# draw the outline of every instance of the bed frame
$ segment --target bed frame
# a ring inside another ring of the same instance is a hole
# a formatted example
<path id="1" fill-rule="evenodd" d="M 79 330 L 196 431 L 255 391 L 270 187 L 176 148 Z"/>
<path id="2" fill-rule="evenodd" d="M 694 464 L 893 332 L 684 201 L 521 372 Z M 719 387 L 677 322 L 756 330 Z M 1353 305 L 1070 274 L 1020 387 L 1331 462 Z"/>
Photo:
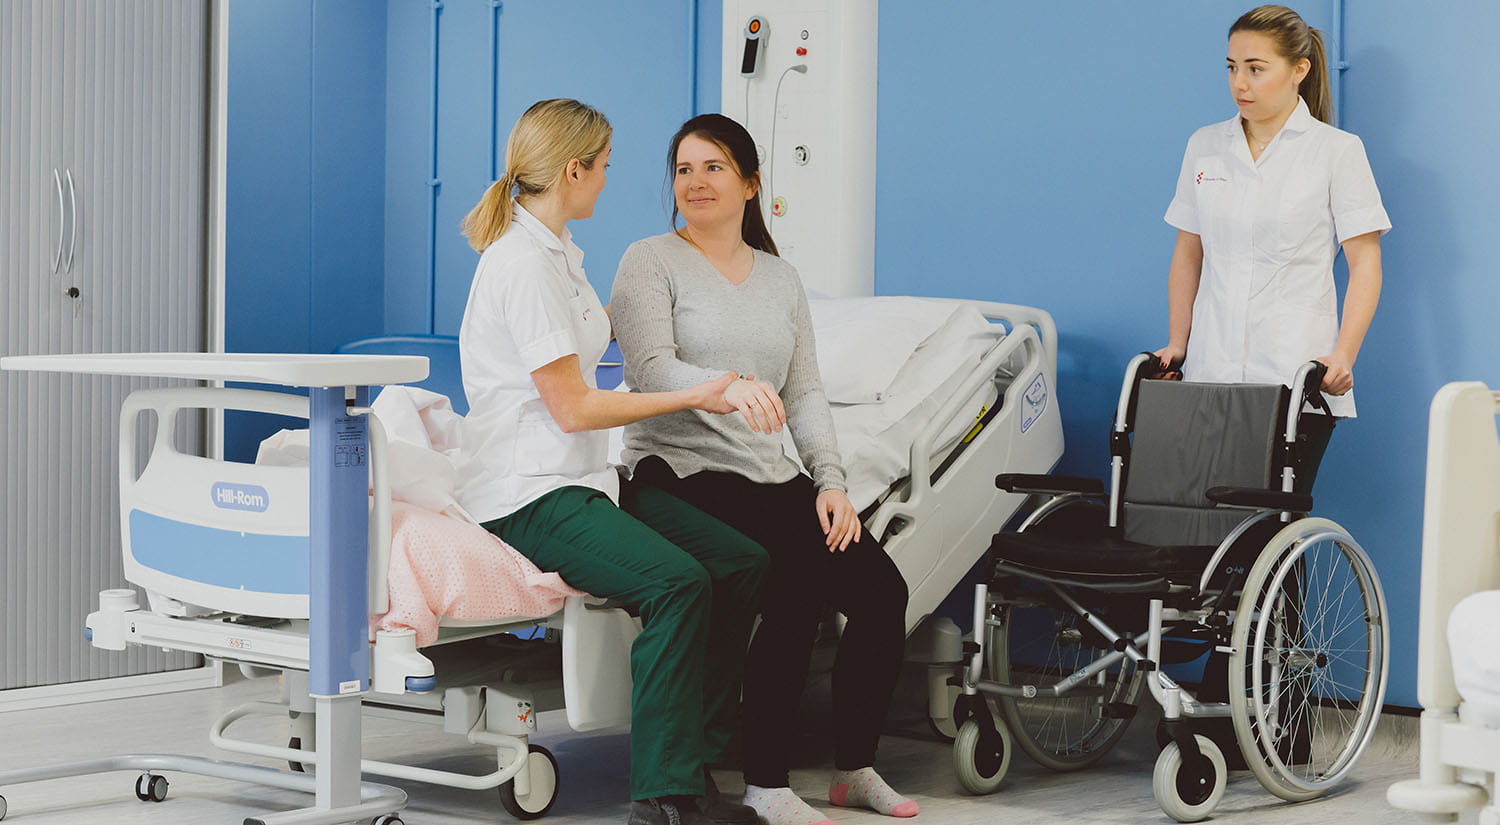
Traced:
<path id="1" fill-rule="evenodd" d="M 1464 715 L 1454 679 L 1447 633 L 1448 619 L 1456 604 L 1471 593 L 1500 589 L 1500 447 L 1495 418 L 1500 411 L 1500 395 L 1478 381 L 1446 384 L 1435 396 L 1431 406 L 1424 515 L 1419 630 L 1418 697 L 1424 709 L 1420 721 L 1420 777 L 1391 785 L 1386 796 L 1393 806 L 1426 814 L 1431 821 L 1456 821 L 1460 812 L 1478 808 L 1480 825 L 1500 825 L 1500 729 L 1487 728 Z"/>

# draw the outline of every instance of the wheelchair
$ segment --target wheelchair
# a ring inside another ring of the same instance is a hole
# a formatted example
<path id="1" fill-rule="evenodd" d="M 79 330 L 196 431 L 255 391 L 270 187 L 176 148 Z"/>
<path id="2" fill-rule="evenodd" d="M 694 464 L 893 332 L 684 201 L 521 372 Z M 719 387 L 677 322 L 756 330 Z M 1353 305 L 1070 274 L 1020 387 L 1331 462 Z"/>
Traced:
<path id="1" fill-rule="evenodd" d="M 1122 737 L 1146 692 L 1163 708 L 1152 790 L 1163 812 L 1182 823 L 1206 818 L 1223 798 L 1228 768 L 1223 748 L 1202 731 L 1215 723 L 1232 732 L 1239 754 L 1266 790 L 1290 802 L 1322 796 L 1347 777 L 1373 735 L 1387 682 L 1388 618 L 1380 581 L 1366 553 L 1349 533 L 1332 521 L 1310 516 L 1312 496 L 1295 491 L 1297 474 L 1317 471 L 1299 429 L 1305 406 L 1328 411 L 1319 389 L 1325 367 L 1315 361 L 1301 366 L 1291 386 L 1160 381 L 1156 357 L 1143 352 L 1127 368 L 1110 436 L 1111 474 L 1108 490 L 1095 478 L 1007 474 L 996 477 L 996 486 L 1042 499 L 1016 531 L 995 535 L 974 603 L 974 640 L 966 643 L 953 719 L 959 726 L 952 757 L 961 786 L 973 794 L 991 793 L 1005 777 L 1015 745 L 1046 768 L 1069 772 L 1099 761 Z M 1202 684 L 1179 684 L 1162 669 L 1207 656 Z"/>

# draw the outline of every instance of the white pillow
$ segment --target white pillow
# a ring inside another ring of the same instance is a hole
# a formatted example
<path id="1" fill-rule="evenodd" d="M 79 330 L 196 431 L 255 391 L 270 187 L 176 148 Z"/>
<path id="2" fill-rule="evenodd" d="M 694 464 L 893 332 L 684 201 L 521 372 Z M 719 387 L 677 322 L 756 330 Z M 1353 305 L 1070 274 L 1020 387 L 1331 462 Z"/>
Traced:
<path id="1" fill-rule="evenodd" d="M 911 297 L 869 297 L 865 298 L 809 298 L 809 305 L 813 321 L 819 368 L 828 402 L 840 404 L 863 404 L 883 402 L 896 375 L 918 347 L 963 307 L 959 304 Z"/>

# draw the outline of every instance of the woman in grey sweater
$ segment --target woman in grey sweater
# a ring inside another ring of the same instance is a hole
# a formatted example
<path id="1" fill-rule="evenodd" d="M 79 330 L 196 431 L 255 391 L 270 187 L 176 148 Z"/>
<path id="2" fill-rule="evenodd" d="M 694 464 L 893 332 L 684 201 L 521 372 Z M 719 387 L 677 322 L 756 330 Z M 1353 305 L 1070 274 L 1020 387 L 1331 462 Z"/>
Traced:
<path id="1" fill-rule="evenodd" d="M 740 416 L 713 416 L 686 409 L 626 426 L 624 459 L 636 484 L 659 487 L 717 517 L 764 546 L 773 562 L 762 605 L 762 622 L 749 650 L 744 683 L 745 801 L 772 825 L 815 825 L 829 820 L 788 788 L 789 745 L 796 739 L 795 716 L 823 608 L 830 605 L 848 617 L 832 677 L 836 770 L 828 795 L 834 805 L 866 807 L 894 817 L 914 816 L 918 805 L 891 790 L 873 769 L 876 747 L 901 662 L 907 592 L 903 578 L 880 544 L 865 532 L 848 498 L 831 415 L 819 375 L 807 301 L 797 271 L 780 257 L 761 216 L 757 155 L 750 135 L 731 119 L 713 113 L 691 119 L 674 135 L 668 157 L 676 209 L 687 223 L 679 230 L 633 243 L 622 259 L 612 294 L 612 313 L 630 387 L 642 392 L 679 390 L 731 369 L 776 394 L 808 476 L 786 455 L 776 427 L 752 427 Z M 782 410 L 763 412 L 773 422 Z"/>

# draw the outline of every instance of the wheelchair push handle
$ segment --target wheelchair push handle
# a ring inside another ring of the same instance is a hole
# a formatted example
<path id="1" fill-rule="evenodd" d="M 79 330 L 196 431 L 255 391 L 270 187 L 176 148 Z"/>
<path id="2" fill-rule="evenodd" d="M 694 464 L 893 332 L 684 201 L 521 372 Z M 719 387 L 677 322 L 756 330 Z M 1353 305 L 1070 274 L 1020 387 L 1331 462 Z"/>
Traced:
<path id="1" fill-rule="evenodd" d="M 1174 358 L 1164 369 L 1160 363 L 1160 358 L 1152 351 L 1143 351 L 1142 355 L 1148 356 L 1149 360 L 1142 364 L 1140 377 L 1144 379 L 1159 380 L 1181 380 L 1182 376 L 1181 370 L 1186 358 Z"/>
<path id="2" fill-rule="evenodd" d="M 1326 415 L 1332 415 L 1331 411 L 1321 391 L 1322 386 L 1328 369 L 1327 365 L 1315 360 L 1308 362 L 1299 374 L 1302 378 L 1300 387 L 1302 397 L 1307 404 Z"/>

